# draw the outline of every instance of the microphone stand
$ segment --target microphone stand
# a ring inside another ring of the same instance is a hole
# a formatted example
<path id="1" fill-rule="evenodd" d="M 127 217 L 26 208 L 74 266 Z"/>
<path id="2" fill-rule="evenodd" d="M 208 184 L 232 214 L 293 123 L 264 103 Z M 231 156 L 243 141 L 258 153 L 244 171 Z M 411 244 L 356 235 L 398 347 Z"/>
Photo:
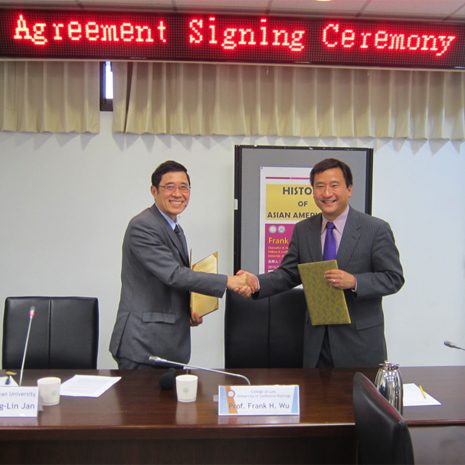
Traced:
<path id="1" fill-rule="evenodd" d="M 32 321 L 35 315 L 35 307 L 31 305 L 29 313 L 29 322 L 27 332 L 24 349 L 20 373 L 19 386 L 23 385 L 22 384 L 22 381 L 25 362 L 28 345 Z"/>
<path id="2" fill-rule="evenodd" d="M 251 384 L 250 380 L 246 376 L 235 373 L 228 372 L 220 370 L 202 367 L 192 365 L 188 365 L 183 363 L 171 361 L 166 359 L 164 359 L 158 356 L 150 355 L 148 360 L 157 364 L 161 364 L 159 363 L 175 365 L 184 369 L 194 369 L 207 371 L 221 374 L 235 377 L 240 378 L 246 381 L 250 386 Z"/>

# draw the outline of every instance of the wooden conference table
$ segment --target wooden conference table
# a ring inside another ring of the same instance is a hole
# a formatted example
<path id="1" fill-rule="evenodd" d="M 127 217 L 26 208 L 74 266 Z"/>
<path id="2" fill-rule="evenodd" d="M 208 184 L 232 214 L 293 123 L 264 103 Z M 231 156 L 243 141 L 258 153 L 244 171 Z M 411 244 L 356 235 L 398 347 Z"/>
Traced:
<path id="1" fill-rule="evenodd" d="M 355 463 L 355 436 L 352 409 L 352 378 L 355 370 L 331 369 L 243 369 L 234 371 L 248 376 L 253 384 L 300 384 L 300 416 L 218 417 L 214 398 L 218 385 L 237 383 L 237 379 L 214 373 L 196 371 L 199 377 L 199 390 L 197 402 L 188 404 L 177 403 L 175 390 L 161 390 L 159 380 L 164 370 L 121 371 L 115 370 L 72 371 L 58 370 L 25 370 L 23 386 L 35 385 L 38 378 L 47 375 L 60 376 L 63 382 L 77 373 L 122 376 L 121 380 L 99 398 L 62 397 L 59 405 L 44 408 L 37 418 L 0 418 L 0 463 L 88 464 L 93 463 L 120 464 L 127 463 L 199 464 L 216 463 L 220 464 L 259 463 L 289 464 L 306 463 Z M 426 391 L 441 402 L 442 406 L 410 407 L 403 409 L 415 442 L 415 454 L 420 443 L 420 455 L 416 455 L 416 463 L 457 463 L 465 460 L 464 443 L 465 433 L 465 367 L 414 367 L 401 369 L 404 382 L 420 383 Z M 454 457 L 437 462 L 437 456 L 446 457 L 440 448 L 451 449 L 451 440 Z M 363 369 L 364 373 L 373 381 L 376 369 Z"/>

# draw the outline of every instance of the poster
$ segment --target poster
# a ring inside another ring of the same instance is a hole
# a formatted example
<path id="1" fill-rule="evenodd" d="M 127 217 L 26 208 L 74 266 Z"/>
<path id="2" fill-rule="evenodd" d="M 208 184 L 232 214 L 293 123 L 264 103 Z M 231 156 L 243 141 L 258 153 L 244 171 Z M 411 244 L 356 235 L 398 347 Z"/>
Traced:
<path id="1" fill-rule="evenodd" d="M 294 226 L 297 222 L 310 217 L 320 212 L 313 199 L 313 191 L 309 179 L 311 168 L 307 167 L 274 167 L 260 167 L 260 218 L 259 259 L 259 273 L 268 272 L 278 267 L 288 248 L 293 232 Z"/>

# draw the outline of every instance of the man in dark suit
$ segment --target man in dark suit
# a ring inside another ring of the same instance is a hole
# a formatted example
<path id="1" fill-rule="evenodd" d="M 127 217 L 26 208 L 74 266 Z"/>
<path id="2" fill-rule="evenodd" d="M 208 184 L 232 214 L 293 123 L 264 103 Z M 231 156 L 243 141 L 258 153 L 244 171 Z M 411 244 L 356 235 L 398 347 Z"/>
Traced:
<path id="1" fill-rule="evenodd" d="M 195 272 L 190 269 L 186 240 L 176 218 L 184 211 L 189 202 L 191 185 L 189 176 L 185 167 L 175 161 L 168 161 L 161 164 L 152 175 L 151 191 L 155 204 L 144 210 L 130 221 L 124 238 L 121 279 L 122 287 L 117 317 L 110 343 L 110 351 L 121 369 L 143 368 L 149 366 L 149 355 L 156 355 L 167 359 L 185 363 L 189 362 L 191 346 L 190 326 L 200 324 L 202 319 L 190 311 L 190 291 L 221 298 L 227 288 L 246 296 L 251 294 L 244 277 Z"/>
<path id="2" fill-rule="evenodd" d="M 382 306 L 382 297 L 397 292 L 404 283 L 403 272 L 393 234 L 387 222 L 358 211 L 349 206 L 353 183 L 351 170 L 347 164 L 335 159 L 325 159 L 316 164 L 311 171 L 310 180 L 315 201 L 322 213 L 297 223 L 287 253 L 276 270 L 257 277 L 242 270 L 237 274 L 246 274 L 253 289 L 257 291 L 255 297 L 266 297 L 289 289 L 301 283 L 297 264 L 322 261 L 326 237 L 326 225 L 332 223 L 339 268 L 325 272 L 325 279 L 330 286 L 344 290 L 351 319 L 351 325 L 312 326 L 307 314 L 304 337 L 304 367 L 353 367 L 376 366 L 386 360 L 387 354 L 384 332 L 384 320 Z"/>

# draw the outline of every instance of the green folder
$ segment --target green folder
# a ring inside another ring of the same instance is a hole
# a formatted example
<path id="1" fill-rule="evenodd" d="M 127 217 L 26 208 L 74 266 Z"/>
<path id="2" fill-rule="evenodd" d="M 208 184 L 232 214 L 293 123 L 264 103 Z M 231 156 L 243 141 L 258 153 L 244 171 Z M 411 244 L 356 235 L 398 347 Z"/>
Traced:
<path id="1" fill-rule="evenodd" d="M 298 268 L 301 278 L 311 322 L 313 326 L 320 325 L 351 324 L 351 321 L 343 289 L 335 288 L 329 285 L 323 277 L 326 270 L 338 268 L 337 260 L 328 260 L 326 261 L 298 264 Z"/>

